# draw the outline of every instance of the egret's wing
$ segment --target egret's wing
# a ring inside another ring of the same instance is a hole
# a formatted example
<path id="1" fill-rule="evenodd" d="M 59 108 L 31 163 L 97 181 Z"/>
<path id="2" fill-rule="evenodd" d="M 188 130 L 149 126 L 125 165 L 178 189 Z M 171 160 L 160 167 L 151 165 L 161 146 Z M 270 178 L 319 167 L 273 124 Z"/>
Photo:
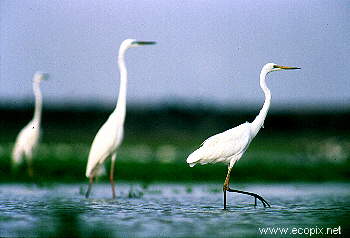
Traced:
<path id="1" fill-rule="evenodd" d="M 220 141 L 221 135 L 223 133 L 219 133 L 219 134 L 214 135 L 208 138 L 204 141 L 202 142 L 201 146 L 207 146 L 216 144 Z"/>
<path id="2" fill-rule="evenodd" d="M 13 149 L 12 154 L 12 164 L 15 166 L 22 163 L 24 154 L 24 150 L 20 147 L 20 145 L 16 143 Z"/>
<path id="3" fill-rule="evenodd" d="M 228 162 L 228 160 L 234 157 L 242 154 L 246 149 L 250 142 L 251 136 L 250 131 L 250 127 L 249 123 L 245 123 L 221 133 L 213 136 L 209 138 L 203 143 L 201 147 L 191 154 L 187 159 L 187 163 L 194 164 L 198 162 L 202 164 L 208 163 L 223 162 Z"/>
<path id="4" fill-rule="evenodd" d="M 218 158 L 226 158 L 234 156 L 241 153 L 245 151 L 247 146 L 249 145 L 250 139 L 250 131 L 248 127 L 244 124 L 219 134 L 215 137 L 207 142 L 202 146 L 208 153 L 209 157 L 213 159 Z"/>
<path id="5" fill-rule="evenodd" d="M 123 133 L 123 128 L 115 124 L 113 120 L 108 120 L 100 129 L 97 133 L 93 141 L 89 154 L 87 166 L 86 171 L 86 176 L 89 177 L 96 166 L 103 163 L 107 157 L 113 153 L 119 145 L 122 139 Z"/>
<path id="6" fill-rule="evenodd" d="M 210 137 L 204 141 L 201 145 L 202 146 L 214 146 L 219 143 L 223 143 L 227 141 L 239 141 L 243 137 L 248 137 L 250 136 L 249 129 L 249 123 L 247 122 L 231 129 L 227 130 L 223 132 Z"/>
<path id="7" fill-rule="evenodd" d="M 40 131 L 40 127 L 35 127 L 36 124 L 35 124 L 31 121 L 21 130 L 16 139 L 16 140 L 12 155 L 12 160 L 14 164 L 17 164 L 21 162 L 23 158 L 22 159 L 23 155 L 26 155 L 29 160 L 31 156 L 33 152 L 33 151 L 37 145 L 39 140 Z"/>
<path id="8" fill-rule="evenodd" d="M 92 171 L 96 168 L 97 165 L 103 163 L 103 162 L 108 156 L 110 152 L 111 148 L 110 136 L 106 134 L 108 131 L 106 127 L 102 126 L 96 135 L 91 146 L 88 158 L 88 161 L 86 169 L 86 176 L 88 177 L 90 176 Z"/>

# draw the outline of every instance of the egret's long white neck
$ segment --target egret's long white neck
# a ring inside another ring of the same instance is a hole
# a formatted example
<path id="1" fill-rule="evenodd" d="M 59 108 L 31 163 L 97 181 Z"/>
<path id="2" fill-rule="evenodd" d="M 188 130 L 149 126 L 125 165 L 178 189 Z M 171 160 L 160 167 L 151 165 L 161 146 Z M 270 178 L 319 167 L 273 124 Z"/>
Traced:
<path id="1" fill-rule="evenodd" d="M 124 48 L 120 48 L 118 58 L 118 64 L 120 72 L 120 86 L 119 90 L 118 101 L 115 109 L 113 113 L 120 119 L 122 123 L 124 123 L 126 111 L 126 101 L 127 81 L 127 71 L 125 63 L 125 55 L 126 49 Z"/>
<path id="2" fill-rule="evenodd" d="M 260 74 L 260 85 L 265 95 L 265 101 L 263 106 L 259 113 L 252 123 L 252 132 L 253 138 L 257 134 L 261 127 L 263 127 L 264 121 L 268 112 L 270 106 L 271 100 L 271 93 L 266 84 L 266 77 L 268 73 L 268 71 L 264 69 L 263 69 Z"/>
<path id="3" fill-rule="evenodd" d="M 33 118 L 33 122 L 38 123 L 36 124 L 40 125 L 42 109 L 42 96 L 40 88 L 40 82 L 36 81 L 33 81 L 33 90 L 35 97 L 35 109 Z"/>

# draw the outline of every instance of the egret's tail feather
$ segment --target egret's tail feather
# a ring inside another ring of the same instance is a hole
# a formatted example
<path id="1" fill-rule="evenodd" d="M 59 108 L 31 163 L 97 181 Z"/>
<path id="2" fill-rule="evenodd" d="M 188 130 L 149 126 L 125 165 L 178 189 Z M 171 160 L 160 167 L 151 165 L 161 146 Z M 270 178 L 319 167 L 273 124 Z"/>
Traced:
<path id="1" fill-rule="evenodd" d="M 87 178 L 92 177 L 90 176 L 98 177 L 105 176 L 107 173 L 104 165 L 102 164 L 103 165 L 98 165 L 91 169 L 92 168 L 88 167 L 85 174 Z"/>
<path id="2" fill-rule="evenodd" d="M 85 175 L 88 179 L 91 175 L 91 170 L 87 169 Z"/>
<path id="3" fill-rule="evenodd" d="M 16 147 L 13 151 L 12 156 L 12 166 L 15 167 L 16 167 L 23 162 L 23 152 L 17 148 Z"/>
<path id="4" fill-rule="evenodd" d="M 200 161 L 202 158 L 201 148 L 198 149 L 188 156 L 188 157 L 186 161 L 189 165 L 191 167 L 195 166 L 199 161 L 202 164 Z"/>

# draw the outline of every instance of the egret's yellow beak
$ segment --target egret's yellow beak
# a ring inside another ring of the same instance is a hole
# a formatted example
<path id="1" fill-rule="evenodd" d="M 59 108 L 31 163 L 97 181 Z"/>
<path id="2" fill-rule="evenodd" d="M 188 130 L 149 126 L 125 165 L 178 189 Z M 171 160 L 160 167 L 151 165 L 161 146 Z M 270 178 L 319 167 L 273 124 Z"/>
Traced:
<path id="1" fill-rule="evenodd" d="M 275 65 L 272 67 L 277 68 L 278 68 L 286 70 L 300 69 L 302 68 L 296 67 L 291 67 L 285 66 Z"/>

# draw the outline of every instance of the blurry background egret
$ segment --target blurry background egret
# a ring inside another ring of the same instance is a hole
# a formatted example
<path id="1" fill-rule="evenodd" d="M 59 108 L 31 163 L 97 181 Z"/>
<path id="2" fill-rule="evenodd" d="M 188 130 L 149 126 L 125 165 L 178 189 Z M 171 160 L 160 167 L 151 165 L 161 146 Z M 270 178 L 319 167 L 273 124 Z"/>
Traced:
<path id="1" fill-rule="evenodd" d="M 115 199 L 114 172 L 114 167 L 118 146 L 122 143 L 125 116 L 126 112 L 126 102 L 127 80 L 127 71 L 124 58 L 127 49 L 145 45 L 150 45 L 155 44 L 155 42 L 145 41 L 137 41 L 134 39 L 127 39 L 122 42 L 119 50 L 118 59 L 118 64 L 120 72 L 120 83 L 118 101 L 114 111 L 112 113 L 96 134 L 90 149 L 86 171 L 86 175 L 89 179 L 89 186 L 85 197 L 89 197 L 93 181 L 97 171 L 107 158 L 111 156 L 110 181 L 112 188 L 112 195 Z"/>
<path id="2" fill-rule="evenodd" d="M 40 135 L 40 129 L 42 109 L 42 94 L 40 88 L 40 83 L 44 80 L 48 79 L 49 74 L 38 71 L 33 75 L 33 90 L 35 97 L 35 102 L 34 115 L 32 120 L 22 129 L 18 135 L 13 149 L 12 158 L 12 164 L 14 168 L 15 168 L 24 161 L 23 160 L 24 158 L 27 163 L 29 176 L 33 177 L 32 159 L 34 150 L 35 150 L 38 144 Z"/>
<path id="3" fill-rule="evenodd" d="M 244 154 L 252 140 L 257 134 L 259 132 L 260 128 L 264 126 L 264 121 L 270 107 L 271 97 L 271 93 L 266 84 L 266 78 L 267 74 L 274 71 L 284 70 L 301 69 L 297 67 L 280 66 L 273 63 L 269 63 L 264 65 L 260 74 L 260 86 L 264 93 L 265 97 L 265 101 L 262 108 L 257 116 L 252 123 L 246 122 L 238 126 L 211 137 L 206 140 L 202 143 L 201 147 L 188 156 L 187 161 L 192 168 L 197 163 L 204 164 L 222 162 L 228 164 L 228 172 L 223 186 L 224 200 L 224 209 L 226 209 L 226 191 L 240 193 L 252 196 L 255 198 L 255 205 L 258 198 L 265 207 L 270 206 L 267 201 L 259 195 L 254 193 L 231 189 L 229 186 L 231 169 L 234 165 Z"/>

